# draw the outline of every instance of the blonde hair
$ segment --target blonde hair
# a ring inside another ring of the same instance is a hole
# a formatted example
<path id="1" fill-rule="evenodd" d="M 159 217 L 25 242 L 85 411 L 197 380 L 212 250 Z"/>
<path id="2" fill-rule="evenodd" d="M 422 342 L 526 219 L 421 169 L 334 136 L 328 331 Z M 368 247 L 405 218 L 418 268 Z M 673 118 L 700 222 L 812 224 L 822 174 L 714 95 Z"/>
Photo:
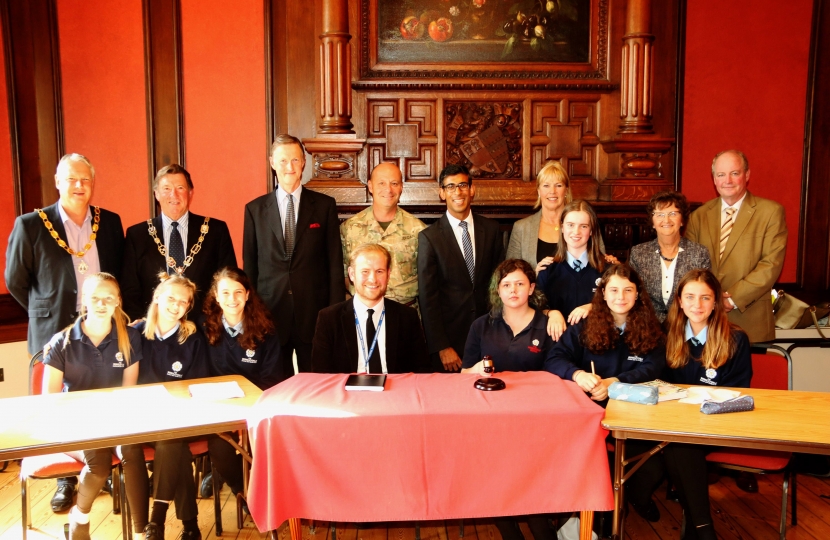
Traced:
<path id="1" fill-rule="evenodd" d="M 117 333 L 117 340 L 119 352 L 123 355 L 125 363 L 128 367 L 131 362 L 131 347 L 130 340 L 127 328 L 130 321 L 129 317 L 121 308 L 121 301 L 120 288 L 116 278 L 111 274 L 103 272 L 90 275 L 84 282 L 83 287 L 83 296 L 89 294 L 94 287 L 101 283 L 106 282 L 110 283 L 115 289 L 118 296 L 118 303 L 115 307 L 113 317 Z M 86 304 L 82 302 L 80 314 L 76 321 L 65 330 L 65 335 L 63 345 L 64 348 L 68 345 L 70 332 L 73 325 L 79 321 L 84 319 L 86 315 Z"/>
<path id="2" fill-rule="evenodd" d="M 196 328 L 195 324 L 187 319 L 187 315 L 193 306 L 193 301 L 197 288 L 195 284 L 187 278 L 178 274 L 170 275 L 163 272 L 158 275 L 160 282 L 155 289 L 153 293 L 153 298 L 147 312 L 145 320 L 144 337 L 149 340 L 154 340 L 158 324 L 158 305 L 156 301 L 159 297 L 164 289 L 169 286 L 179 286 L 184 288 L 188 291 L 190 296 L 187 309 L 180 320 L 180 325 L 178 333 L 178 341 L 181 345 L 187 340 L 189 336 L 196 332 Z"/>
<path id="3" fill-rule="evenodd" d="M 383 246 L 379 244 L 369 243 L 363 243 L 351 251 L 349 259 L 349 267 L 354 268 L 357 258 L 361 255 L 371 253 L 379 254 L 384 256 L 386 260 L 386 268 L 389 269 L 391 265 L 391 256 L 388 250 Z"/>
<path id="4" fill-rule="evenodd" d="M 569 177 L 565 168 L 558 160 L 548 160 L 537 175 L 536 183 L 537 193 L 537 200 L 533 207 L 535 209 L 541 207 L 541 196 L 538 195 L 538 191 L 542 183 L 546 181 L 556 182 L 557 181 L 562 182 L 566 188 L 565 203 L 568 204 L 572 202 L 572 195 L 570 185 Z"/>

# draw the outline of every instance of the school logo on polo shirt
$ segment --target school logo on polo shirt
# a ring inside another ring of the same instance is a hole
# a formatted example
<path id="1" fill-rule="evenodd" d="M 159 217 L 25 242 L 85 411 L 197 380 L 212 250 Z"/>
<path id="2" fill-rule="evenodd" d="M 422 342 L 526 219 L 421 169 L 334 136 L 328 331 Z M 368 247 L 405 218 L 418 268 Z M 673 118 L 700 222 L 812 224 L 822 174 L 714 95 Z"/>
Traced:
<path id="1" fill-rule="evenodd" d="M 710 368 L 705 371 L 705 377 L 707 378 L 701 377 L 700 380 L 702 382 L 711 385 L 718 385 L 713 379 L 715 379 L 717 375 L 716 369 Z"/>
<path id="2" fill-rule="evenodd" d="M 180 378 L 183 376 L 179 372 L 183 367 L 181 363 L 182 362 L 177 361 L 173 363 L 171 367 L 172 371 L 168 371 L 167 376 L 171 377 Z"/>
<path id="3" fill-rule="evenodd" d="M 632 356 L 628 356 L 627 360 L 629 361 L 638 362 L 643 362 L 643 358 L 639 356 L 635 355 L 630 355 Z"/>
<path id="4" fill-rule="evenodd" d="M 257 363 L 257 361 L 254 357 L 256 353 L 256 351 L 252 349 L 247 349 L 246 352 L 246 358 L 242 358 L 241 361 L 244 363 Z"/>
<path id="5" fill-rule="evenodd" d="M 122 352 L 118 351 L 115 355 L 115 360 L 117 361 L 112 364 L 112 367 L 121 368 L 125 367 L 124 360 Z"/>
<path id="6" fill-rule="evenodd" d="M 596 291 L 598 286 L 600 285 L 601 279 L 602 278 L 598 278 L 595 280 L 595 284 L 597 287 L 593 288 L 592 291 L 594 294 Z"/>

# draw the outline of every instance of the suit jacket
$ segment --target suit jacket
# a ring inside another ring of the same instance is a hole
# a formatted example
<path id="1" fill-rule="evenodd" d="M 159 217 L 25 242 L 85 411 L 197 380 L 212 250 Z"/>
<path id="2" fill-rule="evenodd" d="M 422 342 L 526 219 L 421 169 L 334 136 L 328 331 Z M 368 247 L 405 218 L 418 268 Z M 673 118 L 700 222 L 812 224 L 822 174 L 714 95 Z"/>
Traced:
<path id="1" fill-rule="evenodd" d="M 43 348 L 53 335 L 71 324 L 77 302 L 77 284 L 74 272 L 74 257 L 61 248 L 51 236 L 36 211 L 17 217 L 10 235 L 6 255 L 5 281 L 7 288 L 12 295 L 29 314 L 28 337 L 28 348 L 30 355 Z M 120 218 L 117 214 L 101 209 L 99 228 L 95 242 L 97 247 L 101 271 L 111 273 L 120 279 L 124 240 L 123 230 Z M 58 202 L 43 209 L 54 229 L 63 240 L 67 240 L 66 232 L 59 213 Z"/>
<path id="2" fill-rule="evenodd" d="M 326 306 L 341 302 L 345 299 L 345 281 L 343 275 L 343 258 L 336 204 L 333 198 L 304 188 L 300 200 L 296 226 L 294 253 L 290 261 L 286 255 L 282 224 L 275 192 L 268 193 L 247 204 L 245 210 L 243 240 L 243 252 L 244 270 L 249 277 L 253 286 L 272 314 L 283 345 L 285 345 L 294 331 L 304 343 L 311 343 L 319 311 Z"/>
<path id="3" fill-rule="evenodd" d="M 506 259 L 522 259 L 528 262 L 535 269 L 538 263 L 537 256 L 537 250 L 540 224 L 541 220 L 541 209 L 539 211 L 527 217 L 515 222 L 512 229 L 506 255 Z"/>
<path id="4" fill-rule="evenodd" d="M 167 271 L 167 264 L 148 232 L 148 227 L 146 221 L 127 228 L 121 289 L 125 310 L 132 319 L 144 317 L 151 302 L 154 289 L 159 284 L 158 273 Z M 209 230 L 203 241 L 201 249 L 194 257 L 192 263 L 183 274 L 197 285 L 197 293 L 189 319 L 194 320 L 201 312 L 204 296 L 211 285 L 213 274 L 218 270 L 226 266 L 237 267 L 237 262 L 232 242 L 226 222 L 211 218 L 208 224 Z M 205 217 L 190 212 L 188 221 L 187 256 L 191 247 L 197 243 Z M 152 221 L 159 239 L 164 242 L 162 216 L 157 216 Z"/>
<path id="5" fill-rule="evenodd" d="M 659 244 L 657 239 L 635 246 L 631 249 L 629 264 L 639 275 L 644 283 L 658 318 L 662 323 L 666 318 L 679 281 L 691 270 L 700 268 L 711 269 L 710 253 L 707 248 L 686 238 L 681 238 L 679 246 L 683 251 L 677 252 L 674 277 L 668 305 L 663 301 L 662 290 L 662 260 L 659 254 Z"/>
<path id="6" fill-rule="evenodd" d="M 471 282 L 463 255 L 445 213 L 440 219 L 419 233 L 418 264 L 419 304 L 429 352 L 435 354 L 448 347 L 453 347 L 460 358 L 464 354 L 466 339 L 473 321 L 488 311 L 488 286 L 494 270 L 504 258 L 504 244 L 498 222 L 473 213 L 476 253 L 475 280 Z M 432 363 L 438 367 L 434 358 Z"/>
<path id="7" fill-rule="evenodd" d="M 748 192 L 738 213 L 723 254 L 719 256 L 721 217 L 721 199 L 717 198 L 705 203 L 692 214 L 686 232 L 686 237 L 707 247 L 711 255 L 712 270 L 737 307 L 729 313 L 730 321 L 740 326 L 748 335 L 751 343 L 775 339 L 774 319 L 770 294 L 771 290 L 783 267 L 787 241 L 787 230 L 783 206 L 773 201 L 754 196 Z"/>
<path id="8" fill-rule="evenodd" d="M 322 309 L 319 313 L 312 348 L 312 371 L 318 373 L 355 373 L 359 356 L 353 304 L 354 298 Z M 382 323 L 385 330 L 387 373 L 425 373 L 430 371 L 430 363 L 417 311 L 387 298 L 384 302 L 386 312 Z"/>

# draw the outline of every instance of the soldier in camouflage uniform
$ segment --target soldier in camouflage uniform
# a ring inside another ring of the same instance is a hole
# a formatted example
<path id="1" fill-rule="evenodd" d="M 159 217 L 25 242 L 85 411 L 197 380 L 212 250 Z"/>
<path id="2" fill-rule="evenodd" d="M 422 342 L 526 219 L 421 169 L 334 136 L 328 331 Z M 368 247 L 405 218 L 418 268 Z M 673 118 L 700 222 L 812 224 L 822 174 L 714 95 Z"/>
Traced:
<path id="1" fill-rule="evenodd" d="M 344 261 L 348 261 L 352 250 L 365 243 L 378 243 L 390 252 L 392 260 L 386 297 L 408 306 L 417 307 L 418 286 L 417 269 L 418 233 L 427 227 L 422 221 L 397 206 L 403 189 L 402 175 L 397 166 L 391 163 L 382 163 L 375 167 L 367 183 L 369 191 L 373 195 L 372 206 L 362 211 L 341 224 L 341 238 L 343 247 Z M 353 295 L 354 289 L 350 283 L 346 272 L 346 283 Z"/>

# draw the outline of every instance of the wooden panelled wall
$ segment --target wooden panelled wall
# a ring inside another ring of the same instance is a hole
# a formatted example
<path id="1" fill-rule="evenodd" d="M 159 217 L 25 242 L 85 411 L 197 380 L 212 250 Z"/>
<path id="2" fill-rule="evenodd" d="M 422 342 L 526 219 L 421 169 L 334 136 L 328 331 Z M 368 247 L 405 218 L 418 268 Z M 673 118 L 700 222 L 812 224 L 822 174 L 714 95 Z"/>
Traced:
<path id="1" fill-rule="evenodd" d="M 373 165 L 382 161 L 397 161 L 407 178 L 402 204 L 423 217 L 437 216 L 443 209 L 437 195 L 437 173 L 448 162 L 465 154 L 459 130 L 490 131 L 511 150 L 507 160 L 492 166 L 479 164 L 477 209 L 500 219 L 506 225 L 528 213 L 535 198 L 534 176 L 546 159 L 560 159 L 572 174 L 575 195 L 594 202 L 603 223 L 607 246 L 618 253 L 649 235 L 643 216 L 644 203 L 656 190 L 678 186 L 679 128 L 681 122 L 684 0 L 592 0 L 598 30 L 592 34 L 591 69 L 569 72 L 567 67 L 540 68 L 521 64 L 491 71 L 434 66 L 378 65 L 373 56 L 369 29 L 375 0 L 317 0 L 305 3 L 263 0 L 266 98 L 263 106 L 268 132 L 261 145 L 265 152 L 274 134 L 287 131 L 302 137 L 313 157 L 305 174 L 312 178 L 309 187 L 335 195 L 344 216 L 370 204 L 364 182 Z M 60 57 L 55 0 L 0 1 L 3 31 L 17 211 L 50 203 L 55 197 L 52 177 L 56 160 L 63 151 Z M 826 0 L 814 0 L 811 67 L 806 124 L 805 161 L 797 285 L 810 293 L 825 294 L 830 285 L 830 155 L 826 152 L 830 105 L 823 98 L 830 87 L 830 18 Z M 180 1 L 176 0 L 144 0 L 144 19 L 148 156 L 147 185 L 157 167 L 173 159 L 186 164 L 183 129 Z M 0 341 L 25 338 L 25 315 L 7 294 L 0 296 Z M 262 185 L 273 188 L 272 174 L 263 158 Z"/>

